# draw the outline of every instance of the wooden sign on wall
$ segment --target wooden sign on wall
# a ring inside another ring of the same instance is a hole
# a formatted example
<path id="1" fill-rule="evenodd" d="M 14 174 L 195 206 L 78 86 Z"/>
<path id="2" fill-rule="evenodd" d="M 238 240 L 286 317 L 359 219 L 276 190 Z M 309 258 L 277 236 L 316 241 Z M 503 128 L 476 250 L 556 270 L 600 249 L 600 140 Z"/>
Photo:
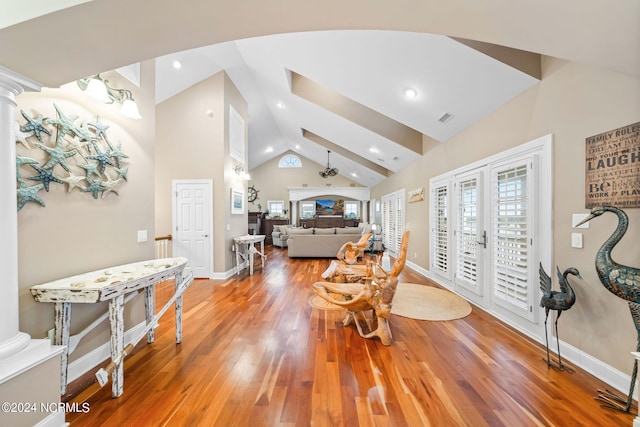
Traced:
<path id="1" fill-rule="evenodd" d="M 586 155 L 585 208 L 591 208 L 606 205 L 611 205 L 621 208 L 640 208 L 640 122 L 586 138 Z"/>

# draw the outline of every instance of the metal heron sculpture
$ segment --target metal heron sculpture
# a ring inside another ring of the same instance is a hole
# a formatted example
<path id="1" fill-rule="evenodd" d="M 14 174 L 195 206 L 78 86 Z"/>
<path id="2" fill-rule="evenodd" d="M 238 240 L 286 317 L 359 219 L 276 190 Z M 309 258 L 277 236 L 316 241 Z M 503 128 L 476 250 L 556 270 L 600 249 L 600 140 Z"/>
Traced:
<path id="1" fill-rule="evenodd" d="M 555 322 L 555 326 L 557 342 L 558 368 L 561 370 L 565 369 L 562 363 L 560 352 L 558 329 L 558 321 L 563 311 L 571 308 L 574 304 L 576 300 L 576 295 L 568 280 L 568 275 L 571 274 L 581 279 L 579 271 L 573 267 L 567 268 L 562 274 L 557 266 L 557 274 L 560 286 L 560 291 L 553 290 L 551 277 L 546 273 L 541 263 L 539 267 L 540 284 L 540 288 L 543 293 L 540 303 L 541 307 L 544 307 L 546 315 L 545 320 L 545 332 L 547 359 L 548 368 L 552 366 L 550 359 L 548 341 L 547 322 L 550 310 L 554 310 L 558 312 Z"/>
<path id="2" fill-rule="evenodd" d="M 596 253 L 595 264 L 596 270 L 602 284 L 613 294 L 627 301 L 629 306 L 637 333 L 637 344 L 636 351 L 640 351 L 640 268 L 629 267 L 615 262 L 611 256 L 611 251 L 622 238 L 627 230 L 628 226 L 628 217 L 625 212 L 615 206 L 605 206 L 592 209 L 590 215 L 576 225 L 580 225 L 607 212 L 612 212 L 618 216 L 618 224 L 611 236 L 607 239 Z M 596 399 L 602 402 L 605 406 L 625 412 L 629 412 L 632 405 L 638 366 L 637 358 L 634 363 L 629 393 L 626 399 L 607 391 L 598 390 L 599 394 Z"/>

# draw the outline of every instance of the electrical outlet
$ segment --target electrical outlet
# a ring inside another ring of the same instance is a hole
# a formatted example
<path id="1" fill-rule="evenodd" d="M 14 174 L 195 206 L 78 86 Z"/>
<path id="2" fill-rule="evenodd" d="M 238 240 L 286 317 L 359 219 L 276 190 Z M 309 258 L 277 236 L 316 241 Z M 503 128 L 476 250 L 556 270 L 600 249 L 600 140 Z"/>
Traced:
<path id="1" fill-rule="evenodd" d="M 417 259 L 418 255 L 418 253 L 416 252 L 414 252 L 414 259 Z"/>

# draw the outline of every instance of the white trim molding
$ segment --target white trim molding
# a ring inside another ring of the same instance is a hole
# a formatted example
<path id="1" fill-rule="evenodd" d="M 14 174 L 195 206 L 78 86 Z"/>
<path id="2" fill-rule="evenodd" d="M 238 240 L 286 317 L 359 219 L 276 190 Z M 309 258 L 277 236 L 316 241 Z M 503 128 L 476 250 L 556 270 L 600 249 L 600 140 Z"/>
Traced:
<path id="1" fill-rule="evenodd" d="M 370 198 L 370 187 L 288 187 L 289 195 L 289 201 L 298 201 L 321 196 L 332 195 L 340 196 L 354 200 L 363 201 L 368 201 Z"/>

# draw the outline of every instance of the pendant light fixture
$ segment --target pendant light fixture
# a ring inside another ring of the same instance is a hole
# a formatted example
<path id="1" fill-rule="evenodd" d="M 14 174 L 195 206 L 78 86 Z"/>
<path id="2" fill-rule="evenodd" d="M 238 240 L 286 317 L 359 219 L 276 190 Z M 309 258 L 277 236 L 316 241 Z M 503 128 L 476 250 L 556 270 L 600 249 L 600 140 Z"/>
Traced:
<path id="1" fill-rule="evenodd" d="M 320 171 L 319 170 L 319 174 L 322 178 L 326 178 L 336 176 L 339 172 L 337 168 L 331 168 L 329 161 L 330 150 L 327 150 L 327 166 L 324 170 Z"/>

